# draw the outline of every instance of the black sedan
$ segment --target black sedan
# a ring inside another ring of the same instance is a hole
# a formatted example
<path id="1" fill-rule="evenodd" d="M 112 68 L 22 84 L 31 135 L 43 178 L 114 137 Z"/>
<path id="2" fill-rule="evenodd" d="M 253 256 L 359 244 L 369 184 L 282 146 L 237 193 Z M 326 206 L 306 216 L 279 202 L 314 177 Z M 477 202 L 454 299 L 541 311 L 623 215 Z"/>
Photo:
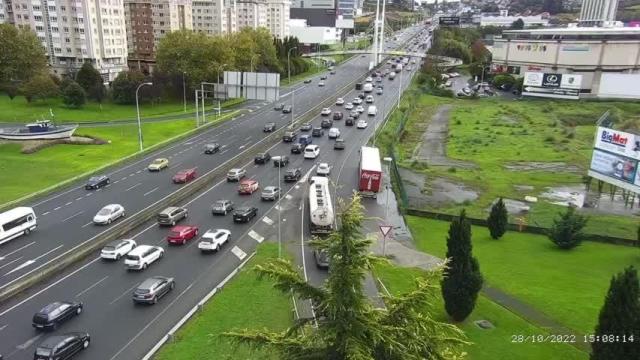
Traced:
<path id="1" fill-rule="evenodd" d="M 271 158 L 271 155 L 267 152 L 263 152 L 265 153 L 259 153 L 256 157 L 255 155 L 254 162 L 256 164 L 264 164 L 268 162 Z"/>
<path id="2" fill-rule="evenodd" d="M 294 169 L 290 169 L 285 172 L 284 177 L 284 181 L 287 182 L 292 182 L 297 181 L 301 178 L 302 174 L 302 172 L 300 168 L 296 168 Z"/>
<path id="3" fill-rule="evenodd" d="M 343 118 L 343 113 L 341 112 L 334 112 L 333 116 L 333 120 L 342 120 Z"/>
<path id="4" fill-rule="evenodd" d="M 86 349 L 90 344 L 91 339 L 89 334 L 85 332 L 74 332 L 60 335 L 52 336 L 44 340 L 36 349 L 34 355 L 34 360 L 67 359 L 71 359 L 76 354 L 82 350 Z"/>
<path id="5" fill-rule="evenodd" d="M 101 176 L 95 176 L 90 178 L 86 184 L 84 188 L 88 190 L 97 189 L 103 187 L 109 184 L 110 180 L 108 176 L 104 175 L 99 175 Z"/>
<path id="6" fill-rule="evenodd" d="M 56 302 L 47 305 L 34 315 L 32 321 L 33 328 L 44 330 L 54 330 L 62 323 L 82 313 L 83 309 L 83 303 L 79 302 L 69 302 L 62 301 Z"/>
<path id="7" fill-rule="evenodd" d="M 217 153 L 220 149 L 220 145 L 217 143 L 214 143 L 210 144 L 206 144 L 205 146 L 204 153 L 207 154 L 213 154 Z"/>
<path id="8" fill-rule="evenodd" d="M 352 116 L 350 116 L 346 119 L 345 124 L 347 126 L 353 126 L 355 122 L 355 118 Z"/>
<path id="9" fill-rule="evenodd" d="M 251 221 L 257 214 L 258 209 L 255 207 L 240 207 L 233 212 L 233 221 L 237 223 L 245 223 Z"/>
<path id="10" fill-rule="evenodd" d="M 301 154 L 304 149 L 304 145 L 299 143 L 298 143 L 291 145 L 291 153 L 294 154 Z"/>

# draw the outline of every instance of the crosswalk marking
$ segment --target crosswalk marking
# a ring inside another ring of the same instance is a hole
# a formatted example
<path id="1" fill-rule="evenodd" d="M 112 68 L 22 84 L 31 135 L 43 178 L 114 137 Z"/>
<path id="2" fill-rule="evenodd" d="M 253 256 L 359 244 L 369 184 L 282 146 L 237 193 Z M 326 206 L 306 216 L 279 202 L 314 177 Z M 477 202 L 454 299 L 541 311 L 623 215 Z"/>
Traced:
<path id="1" fill-rule="evenodd" d="M 269 217 L 266 216 L 262 218 L 262 221 L 265 223 L 269 225 L 273 225 L 274 221 L 269 218 Z"/>
<path id="2" fill-rule="evenodd" d="M 259 243 L 261 243 L 264 241 L 264 237 L 260 235 L 256 232 L 253 230 L 252 230 L 247 234 Z"/>
<path id="3" fill-rule="evenodd" d="M 231 250 L 231 252 L 235 255 L 241 260 L 243 260 L 247 255 L 246 253 L 237 246 L 234 246 Z"/>

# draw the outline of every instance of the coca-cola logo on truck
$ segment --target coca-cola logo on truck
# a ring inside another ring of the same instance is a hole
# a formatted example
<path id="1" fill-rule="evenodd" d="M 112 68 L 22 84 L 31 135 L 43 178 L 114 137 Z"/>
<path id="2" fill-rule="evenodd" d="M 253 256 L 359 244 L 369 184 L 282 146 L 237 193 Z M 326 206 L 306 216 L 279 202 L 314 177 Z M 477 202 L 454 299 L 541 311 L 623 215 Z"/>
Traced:
<path id="1" fill-rule="evenodd" d="M 369 179 L 374 180 L 378 180 L 380 179 L 380 175 L 379 173 L 375 173 L 363 172 L 361 176 L 361 178 L 367 180 Z"/>

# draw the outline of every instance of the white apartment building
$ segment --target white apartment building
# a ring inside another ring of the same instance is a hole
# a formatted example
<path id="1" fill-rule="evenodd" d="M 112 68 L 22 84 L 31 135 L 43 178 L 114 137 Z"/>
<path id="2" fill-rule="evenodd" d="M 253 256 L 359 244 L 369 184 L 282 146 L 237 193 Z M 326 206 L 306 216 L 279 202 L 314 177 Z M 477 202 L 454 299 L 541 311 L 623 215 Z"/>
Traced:
<path id="1" fill-rule="evenodd" d="M 273 36 L 281 39 L 289 36 L 290 34 L 289 24 L 290 14 L 290 0 L 267 0 L 267 17 L 266 26 Z"/>
<path id="2" fill-rule="evenodd" d="M 216 35 L 235 32 L 237 28 L 235 13 L 235 5 L 232 1 L 226 0 L 194 0 L 192 3 L 192 10 L 193 28 L 195 31 L 202 32 L 209 35 Z"/>
<path id="3" fill-rule="evenodd" d="M 193 30 L 213 35 L 236 32 L 244 27 L 256 28 L 261 27 L 267 28 L 273 35 L 279 38 L 289 36 L 289 18 L 290 0 L 194 0 L 192 5 L 193 23 Z"/>
<path id="4" fill-rule="evenodd" d="M 239 30 L 245 27 L 257 28 L 260 27 L 267 27 L 267 0 L 237 0 L 235 3 L 235 9 L 237 25 L 237 29 Z"/>
<path id="5" fill-rule="evenodd" d="M 14 23 L 17 27 L 26 27 L 33 30 L 42 43 L 48 57 L 53 72 L 58 75 L 73 73 L 79 69 L 85 61 L 90 61 L 102 75 L 105 82 L 113 81 L 119 72 L 127 69 L 127 55 L 123 0 L 97 0 L 91 1 L 85 0 L 3 0 L 5 17 L 4 22 Z M 11 8 L 11 19 L 7 19 L 7 4 L 10 1 Z"/>
<path id="6" fill-rule="evenodd" d="M 583 1 L 580 13 L 579 22 L 581 26 L 600 26 L 615 23 L 615 19 L 618 5 L 618 0 L 583 0 Z"/>

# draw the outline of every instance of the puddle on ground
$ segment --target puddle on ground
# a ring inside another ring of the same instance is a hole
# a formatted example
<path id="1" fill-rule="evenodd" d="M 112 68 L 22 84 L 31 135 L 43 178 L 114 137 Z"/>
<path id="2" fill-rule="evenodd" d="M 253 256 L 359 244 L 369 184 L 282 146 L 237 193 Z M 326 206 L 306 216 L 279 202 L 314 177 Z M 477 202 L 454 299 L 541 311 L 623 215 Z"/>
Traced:
<path id="1" fill-rule="evenodd" d="M 547 191 L 540 194 L 540 197 L 547 199 L 550 203 L 563 206 L 569 206 L 569 205 L 581 208 L 583 207 L 585 200 L 585 193 L 584 186 L 575 186 L 571 187 L 567 186 L 562 186 L 558 187 L 547 188 Z"/>
<path id="2" fill-rule="evenodd" d="M 440 205 L 451 203 L 463 203 L 466 201 L 474 201 L 479 197 L 478 193 L 462 184 L 452 182 L 443 178 L 435 178 L 429 182 L 430 189 L 429 193 L 423 193 L 425 181 L 425 175 L 406 169 L 400 168 L 400 173 L 403 180 L 404 186 L 410 206 L 415 208 L 436 207 Z"/>
<path id="3" fill-rule="evenodd" d="M 530 207 L 528 203 L 524 201 L 514 200 L 515 199 L 502 198 L 508 213 L 512 215 L 518 215 L 525 214 L 530 211 Z M 485 209 L 486 213 L 490 213 L 492 207 L 499 199 L 495 199 L 490 206 Z"/>
<path id="4" fill-rule="evenodd" d="M 587 194 L 584 185 L 577 185 L 573 186 L 567 186 L 551 187 L 539 196 L 554 204 L 565 206 L 572 205 L 582 209 L 582 211 L 595 214 L 599 213 L 619 215 L 640 215 L 640 207 L 638 204 L 640 197 L 636 195 L 635 204 L 630 202 L 626 205 L 620 190 L 617 192 L 612 199 L 610 194 L 606 192 L 598 194 L 592 186 L 591 191 Z"/>
<path id="5" fill-rule="evenodd" d="M 582 170 L 574 165 L 568 165 L 563 162 L 518 162 L 504 165 L 505 168 L 512 171 L 554 171 L 573 172 L 577 172 Z"/>

